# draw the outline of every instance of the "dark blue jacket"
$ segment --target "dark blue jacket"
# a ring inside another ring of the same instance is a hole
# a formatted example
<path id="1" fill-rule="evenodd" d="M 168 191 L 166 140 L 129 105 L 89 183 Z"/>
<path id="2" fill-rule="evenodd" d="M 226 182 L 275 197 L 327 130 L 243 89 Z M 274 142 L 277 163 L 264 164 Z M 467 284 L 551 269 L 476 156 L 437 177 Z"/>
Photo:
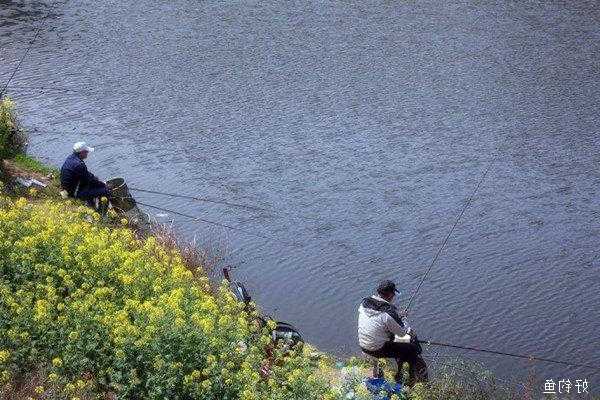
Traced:
<path id="1" fill-rule="evenodd" d="M 62 188 L 68 192 L 71 197 L 74 197 L 76 189 L 81 190 L 104 185 L 98 178 L 88 171 L 85 164 L 76 153 L 72 153 L 65 161 L 61 169 L 60 178 Z"/>

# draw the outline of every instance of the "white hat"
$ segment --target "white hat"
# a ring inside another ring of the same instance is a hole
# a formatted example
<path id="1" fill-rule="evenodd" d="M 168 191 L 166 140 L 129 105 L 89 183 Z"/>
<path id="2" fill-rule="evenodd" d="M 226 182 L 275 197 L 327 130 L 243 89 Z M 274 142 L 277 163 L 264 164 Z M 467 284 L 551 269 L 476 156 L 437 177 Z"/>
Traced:
<path id="1" fill-rule="evenodd" d="M 95 148 L 87 146 L 85 142 L 78 142 L 73 145 L 73 151 L 76 153 L 83 152 L 81 151 L 93 152 Z"/>

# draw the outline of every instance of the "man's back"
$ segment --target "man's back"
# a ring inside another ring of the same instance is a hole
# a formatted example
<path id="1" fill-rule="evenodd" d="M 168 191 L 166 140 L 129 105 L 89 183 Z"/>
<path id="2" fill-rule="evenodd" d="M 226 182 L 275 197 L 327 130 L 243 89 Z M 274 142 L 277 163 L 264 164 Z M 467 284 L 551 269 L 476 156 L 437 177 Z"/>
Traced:
<path id="1" fill-rule="evenodd" d="M 81 172 L 83 165 L 83 163 L 75 153 L 73 153 L 67 157 L 61 168 L 60 175 L 61 185 L 63 189 L 67 191 L 72 197 L 80 181 L 81 177 Z"/>
<path id="2" fill-rule="evenodd" d="M 377 296 L 363 299 L 358 311 L 358 338 L 360 347 L 367 350 L 376 350 L 381 348 L 386 342 L 394 339 L 394 335 L 402 336 L 406 334 L 406 329 L 404 324 L 398 315 L 396 309 L 392 304 Z"/>
<path id="3" fill-rule="evenodd" d="M 75 196 L 77 189 L 82 190 L 98 184 L 103 185 L 96 177 L 87 170 L 87 167 L 84 162 L 76 153 L 73 153 L 67 157 L 61 168 L 61 187 L 68 192 L 70 196 Z"/>

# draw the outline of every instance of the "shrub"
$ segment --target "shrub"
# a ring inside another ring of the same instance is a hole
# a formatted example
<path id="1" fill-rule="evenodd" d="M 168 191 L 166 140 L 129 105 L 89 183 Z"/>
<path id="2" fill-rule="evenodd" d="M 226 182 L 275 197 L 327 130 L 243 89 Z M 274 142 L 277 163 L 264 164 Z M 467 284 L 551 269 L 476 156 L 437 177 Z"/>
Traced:
<path id="1" fill-rule="evenodd" d="M 97 217 L 89 208 L 75 206 L 71 202 L 12 200 L 0 197 L 0 385 L 6 391 L 28 372 L 45 370 L 49 387 L 35 387 L 42 398 L 91 398 L 112 393 L 118 399 L 276 399 L 321 399 L 326 389 L 325 381 L 315 376 L 309 359 L 299 350 L 284 353 L 273 348 L 269 329 L 256 324 L 256 311 L 248 312 L 237 302 L 224 283 L 215 295 L 210 294 L 207 277 L 193 277 L 177 251 L 160 246 L 153 237 L 139 242 L 127 228 L 107 228 L 94 223 Z"/>
<path id="2" fill-rule="evenodd" d="M 8 97 L 3 97 L 0 101 L 0 159 L 4 159 L 11 158 L 24 151 L 26 144 L 26 138 L 24 132 L 20 127 L 16 118 L 14 102 Z"/>
<path id="3" fill-rule="evenodd" d="M 505 382 L 499 381 L 481 365 L 471 360 L 467 362 L 460 359 L 451 359 L 444 362 L 438 362 L 434 359 L 432 360 L 436 365 L 436 377 L 429 383 L 416 385 L 412 393 L 412 400 L 518 400 L 520 396 L 512 387 L 517 382 Z"/>

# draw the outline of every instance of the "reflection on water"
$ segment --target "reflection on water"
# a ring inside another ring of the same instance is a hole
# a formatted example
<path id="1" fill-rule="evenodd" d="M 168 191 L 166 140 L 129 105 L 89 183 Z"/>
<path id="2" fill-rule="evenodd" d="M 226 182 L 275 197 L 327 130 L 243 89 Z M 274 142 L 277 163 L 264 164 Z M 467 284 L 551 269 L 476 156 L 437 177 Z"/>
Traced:
<path id="1" fill-rule="evenodd" d="M 125 175 L 130 185 L 215 198 L 267 208 L 276 212 L 255 211 L 139 193 L 139 199 L 274 238 L 267 240 L 172 216 L 184 236 L 230 248 L 237 275 L 267 311 L 298 326 L 307 338 L 325 350 L 347 354 L 358 351 L 355 342 L 356 306 L 380 278 L 395 278 L 407 298 L 434 255 L 490 159 L 497 157 L 486 181 L 435 265 L 413 308 L 412 322 L 422 336 L 450 342 L 594 363 L 600 356 L 597 344 L 600 317 L 598 290 L 599 193 L 598 152 L 598 10 L 583 3 L 558 5 L 541 2 L 523 4 L 401 3 L 380 1 L 356 4 L 342 2 L 289 4 L 275 2 L 249 3 L 83 1 L 58 5 L 10 88 L 30 129 L 32 153 L 59 165 L 73 141 L 83 138 L 97 146 L 90 166 L 104 177 Z M 41 15 L 49 10 L 45 2 L 0 1 L 0 76 L 4 81 L 17 63 Z M 481 356 L 489 366 L 506 375 L 526 375 L 527 362 Z M 581 378 L 588 372 L 541 364 L 535 369 L 541 378 Z"/>

